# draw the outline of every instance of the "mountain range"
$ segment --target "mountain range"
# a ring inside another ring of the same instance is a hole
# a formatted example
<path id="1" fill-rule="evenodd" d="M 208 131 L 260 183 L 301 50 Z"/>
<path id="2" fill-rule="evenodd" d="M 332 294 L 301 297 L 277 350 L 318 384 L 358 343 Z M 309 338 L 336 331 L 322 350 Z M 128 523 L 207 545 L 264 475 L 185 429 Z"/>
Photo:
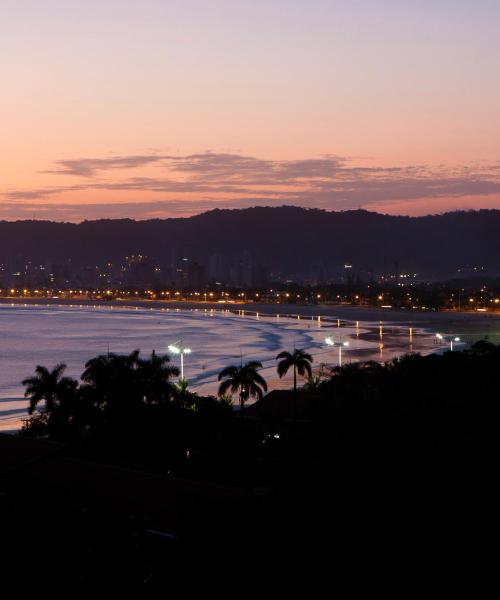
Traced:
<path id="1" fill-rule="evenodd" d="M 233 257 L 246 252 L 254 263 L 265 265 L 271 272 L 290 277 L 307 277 L 320 270 L 330 276 L 340 274 L 347 264 L 356 272 L 362 271 L 376 275 L 392 272 L 417 273 L 419 277 L 431 279 L 448 278 L 479 272 L 492 276 L 500 275 L 500 211 L 490 210 L 458 212 L 418 217 L 384 215 L 363 210 L 336 212 L 287 206 L 277 207 L 259 207 L 237 210 L 213 210 L 191 217 L 136 221 L 127 219 L 86 221 L 77 224 L 32 220 L 28 221 L 0 222 L 0 263 L 24 262 L 72 264 L 76 267 L 123 260 L 125 256 L 138 253 L 149 256 L 161 265 L 171 265 L 173 255 L 184 255 L 205 265 L 213 255 Z"/>

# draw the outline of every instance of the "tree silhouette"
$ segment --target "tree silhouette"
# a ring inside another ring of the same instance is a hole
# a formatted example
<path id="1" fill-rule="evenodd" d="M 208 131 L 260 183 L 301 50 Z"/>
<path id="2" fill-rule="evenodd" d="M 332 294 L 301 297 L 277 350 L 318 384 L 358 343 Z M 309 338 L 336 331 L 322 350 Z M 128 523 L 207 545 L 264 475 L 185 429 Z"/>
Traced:
<path id="1" fill-rule="evenodd" d="M 187 379 L 180 379 L 173 385 L 173 398 L 176 403 L 183 407 L 189 407 L 192 403 L 192 395 L 188 388 L 189 386 Z"/>
<path id="2" fill-rule="evenodd" d="M 82 381 L 94 391 L 98 402 L 102 407 L 104 411 L 108 415 L 132 411 L 143 405 L 144 397 L 139 375 L 140 369 L 139 349 L 125 355 L 112 354 L 100 355 L 88 361 L 85 365 L 85 369 L 81 377 Z"/>
<path id="3" fill-rule="evenodd" d="M 26 388 L 24 396 L 29 398 L 29 404 L 28 413 L 32 414 L 40 402 L 45 401 L 44 411 L 50 413 L 59 405 L 69 398 L 76 388 L 77 383 L 74 379 L 62 376 L 67 366 L 63 363 L 60 363 L 51 370 L 43 366 L 39 365 L 35 368 L 35 375 L 25 379 L 21 382 Z"/>
<path id="4" fill-rule="evenodd" d="M 294 397 L 294 415 L 296 419 L 297 407 L 297 374 L 303 377 L 311 378 L 312 376 L 311 364 L 313 360 L 312 356 L 308 353 L 301 349 L 294 349 L 293 353 L 286 351 L 279 353 L 275 359 L 278 360 L 277 371 L 280 378 L 282 378 L 292 367 L 294 379 L 293 381 Z"/>
<path id="5" fill-rule="evenodd" d="M 218 380 L 222 382 L 219 387 L 219 396 L 224 396 L 228 391 L 239 394 L 240 406 L 241 415 L 243 413 L 245 402 L 251 397 L 255 397 L 259 399 L 263 398 L 263 393 L 267 391 L 267 384 L 263 377 L 257 371 L 263 367 L 260 361 L 251 361 L 239 366 L 228 366 L 219 373 Z"/>
<path id="6" fill-rule="evenodd" d="M 175 386 L 171 383 L 171 378 L 179 375 L 179 368 L 170 365 L 170 358 L 166 355 L 159 355 L 153 350 L 149 358 L 145 359 L 138 359 L 137 374 L 145 402 L 149 404 L 164 404 L 170 401 L 175 391 Z"/>

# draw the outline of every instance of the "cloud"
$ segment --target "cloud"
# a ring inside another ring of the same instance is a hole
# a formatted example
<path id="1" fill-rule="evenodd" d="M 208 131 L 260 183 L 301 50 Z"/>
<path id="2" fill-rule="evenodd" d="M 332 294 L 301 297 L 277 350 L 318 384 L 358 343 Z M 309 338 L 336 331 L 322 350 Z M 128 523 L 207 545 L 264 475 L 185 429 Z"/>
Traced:
<path id="1" fill-rule="evenodd" d="M 492 165 L 476 164 L 449 166 L 410 165 L 401 167 L 387 166 L 364 166 L 349 158 L 333 155 L 297 160 L 269 160 L 238 154 L 206 152 L 197 154 L 175 156 L 160 154 L 150 154 L 101 158 L 66 159 L 55 162 L 60 168 L 49 172 L 79 177 L 79 181 L 69 185 L 54 185 L 24 190 L 20 189 L 8 190 L 2 194 L 4 200 L 0 207 L 0 214 L 33 212 L 33 207 L 45 212 L 72 215 L 71 219 L 101 216 L 128 216 L 136 218 L 149 218 L 154 215 L 192 214 L 218 206 L 233 207 L 288 204 L 343 210 L 353 208 L 375 208 L 389 204 L 402 206 L 423 199 L 431 199 L 475 197 L 480 200 L 500 193 L 500 162 Z M 92 203 L 92 192 L 105 192 L 114 202 Z M 145 176 L 144 167 L 153 164 L 159 166 L 158 177 Z M 89 204 L 81 202 L 82 193 L 89 196 Z M 136 200 L 139 193 L 144 199 Z"/>
<path id="2" fill-rule="evenodd" d="M 0 203 L 0 220 L 27 219 L 42 219 L 62 221 L 81 221 L 87 219 L 112 219 L 117 218 L 148 219 L 174 217 L 185 217 L 216 208 L 247 208 L 259 204 L 259 198 L 250 198 L 246 199 L 188 201 L 182 200 L 162 200 L 151 202 L 129 202 L 90 204 L 84 203 L 71 204 L 39 203 L 24 203 L 6 202 Z M 284 204 L 271 199 L 265 204 L 269 206 Z"/>
<path id="3" fill-rule="evenodd" d="M 27 190 L 11 190 L 0 195 L 9 200 L 13 201 L 36 200 L 45 198 L 55 196 L 64 192 L 70 192 L 84 189 L 88 189 L 88 186 L 80 185 L 75 185 L 71 186 L 54 186 L 42 188 L 38 188 Z"/>
<path id="4" fill-rule="evenodd" d="M 67 175 L 83 177 L 94 177 L 98 172 L 119 169 L 131 169 L 141 167 L 161 161 L 166 157 L 157 154 L 143 155 L 121 156 L 106 158 L 95 158 L 65 159 L 54 162 L 59 167 L 55 169 L 43 171 L 43 173 Z"/>

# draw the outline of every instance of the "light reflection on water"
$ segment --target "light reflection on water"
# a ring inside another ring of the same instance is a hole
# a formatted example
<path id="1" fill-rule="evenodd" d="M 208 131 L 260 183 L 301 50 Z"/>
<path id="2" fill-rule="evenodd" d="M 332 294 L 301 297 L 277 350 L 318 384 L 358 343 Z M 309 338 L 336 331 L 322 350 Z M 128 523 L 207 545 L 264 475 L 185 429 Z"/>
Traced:
<path id="1" fill-rule="evenodd" d="M 325 347 L 324 340 L 330 329 L 333 337 L 338 333 L 351 340 L 344 360 L 387 360 L 398 354 L 414 351 L 428 352 L 437 350 L 433 333 L 402 324 L 389 327 L 380 321 L 366 322 L 323 317 L 300 318 L 300 314 L 273 316 L 241 310 L 233 312 L 228 309 L 199 308 L 190 310 L 170 307 L 160 309 L 99 306 L 40 306 L 0 305 L 0 421 L 13 422 L 26 407 L 25 401 L 18 402 L 23 392 L 20 382 L 32 373 L 37 363 L 50 367 L 62 361 L 68 365 L 67 374 L 78 378 L 86 361 L 95 355 L 108 352 L 124 353 L 137 349 L 149 354 L 154 348 L 158 353 L 166 352 L 168 344 L 179 339 L 194 350 L 186 361 L 185 368 L 191 387 L 203 393 L 215 393 L 217 388 L 216 377 L 222 367 L 244 360 L 257 359 L 263 363 L 265 376 L 271 387 L 287 387 L 291 383 L 286 379 L 279 381 L 275 371 L 275 357 L 282 349 L 305 348 L 313 354 L 316 364 L 336 364 L 336 353 Z M 484 336 L 484 332 L 453 331 L 466 340 Z M 493 340 L 499 333 L 488 330 Z"/>

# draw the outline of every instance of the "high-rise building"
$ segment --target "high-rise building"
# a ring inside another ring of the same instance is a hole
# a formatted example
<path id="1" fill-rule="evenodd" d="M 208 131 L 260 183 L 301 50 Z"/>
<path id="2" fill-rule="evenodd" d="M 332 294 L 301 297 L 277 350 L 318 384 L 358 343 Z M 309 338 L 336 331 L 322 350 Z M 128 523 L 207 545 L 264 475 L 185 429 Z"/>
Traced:
<path id="1" fill-rule="evenodd" d="M 212 254 L 209 260 L 208 278 L 211 283 L 226 283 L 229 278 L 229 271 L 227 258 L 221 253 Z"/>

